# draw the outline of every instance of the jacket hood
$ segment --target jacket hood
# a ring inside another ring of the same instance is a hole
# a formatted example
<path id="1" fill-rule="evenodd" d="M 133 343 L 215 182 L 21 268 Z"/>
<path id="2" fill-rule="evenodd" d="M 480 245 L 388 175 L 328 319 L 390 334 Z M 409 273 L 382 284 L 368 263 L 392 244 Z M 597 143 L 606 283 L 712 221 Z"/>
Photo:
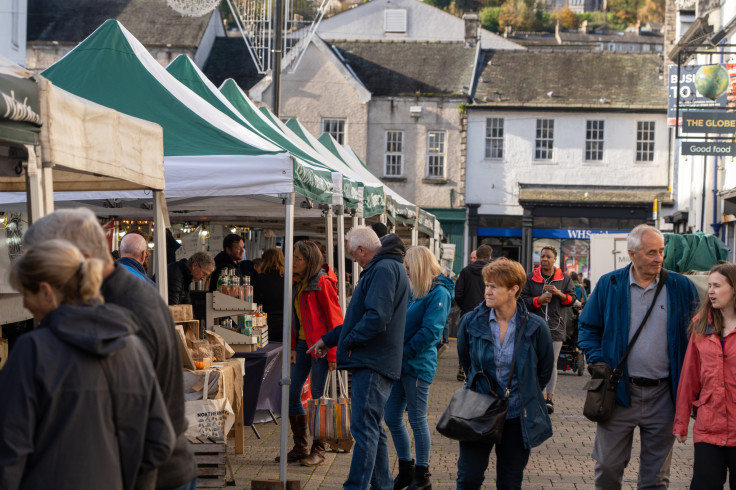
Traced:
<path id="1" fill-rule="evenodd" d="M 455 283 L 449 278 L 443 274 L 440 274 L 433 279 L 433 289 L 439 287 L 445 288 L 449 292 L 451 299 L 454 295 Z"/>
<path id="2" fill-rule="evenodd" d="M 380 260 L 387 259 L 395 260 L 403 264 L 404 257 L 406 252 L 406 248 L 404 242 L 395 234 L 388 234 L 380 238 L 382 246 L 379 248 L 374 256 L 364 269 L 364 272 Z"/>
<path id="3" fill-rule="evenodd" d="M 543 277 L 541 271 L 541 267 L 533 269 L 533 274 L 532 279 L 534 282 L 541 283 L 543 282 Z M 563 273 L 559 268 L 555 267 L 553 276 L 552 280 L 555 281 L 561 280 L 564 278 Z"/>
<path id="4" fill-rule="evenodd" d="M 482 277 L 482 269 L 490 262 L 483 260 L 478 260 L 472 263 L 467 266 L 467 270 L 473 275 L 478 277 Z"/>
<path id="5" fill-rule="evenodd" d="M 133 334 L 137 331 L 136 324 L 125 309 L 112 305 L 82 306 L 64 304 L 49 314 L 41 322 L 38 328 L 49 327 L 59 339 L 88 353 L 102 357 L 106 357 L 124 347 L 126 337 Z"/>
<path id="6" fill-rule="evenodd" d="M 338 281 L 336 275 L 326 262 L 318 271 L 309 281 L 304 291 L 316 290 L 320 290 L 319 282 L 323 277 L 332 284 L 336 287 Z M 298 284 L 297 279 L 293 283 Z"/>

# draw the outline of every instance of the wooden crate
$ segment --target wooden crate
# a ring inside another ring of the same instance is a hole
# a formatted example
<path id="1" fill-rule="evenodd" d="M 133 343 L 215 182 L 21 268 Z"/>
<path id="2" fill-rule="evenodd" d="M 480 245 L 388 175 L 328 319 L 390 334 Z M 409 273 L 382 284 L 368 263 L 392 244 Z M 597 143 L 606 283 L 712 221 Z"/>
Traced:
<path id="1" fill-rule="evenodd" d="M 173 316 L 175 322 L 188 321 L 193 320 L 193 314 L 192 305 L 188 304 L 181 305 L 170 305 L 169 307 Z"/>
<path id="2" fill-rule="evenodd" d="M 220 438 L 215 438 L 193 437 L 189 436 L 188 439 L 194 453 L 198 468 L 197 488 L 218 488 L 226 485 L 227 462 L 226 442 Z"/>

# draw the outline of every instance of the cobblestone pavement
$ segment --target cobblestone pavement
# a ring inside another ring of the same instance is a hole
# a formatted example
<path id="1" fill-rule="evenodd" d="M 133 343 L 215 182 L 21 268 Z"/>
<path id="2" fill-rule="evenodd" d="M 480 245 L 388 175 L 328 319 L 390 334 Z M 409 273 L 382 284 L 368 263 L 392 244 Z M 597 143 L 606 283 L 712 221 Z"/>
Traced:
<path id="1" fill-rule="evenodd" d="M 593 489 L 593 461 L 590 456 L 595 436 L 595 425 L 582 416 L 584 397 L 583 386 L 588 377 L 587 373 L 583 376 L 559 372 L 555 397 L 555 412 L 552 416 L 554 435 L 541 446 L 533 449 L 525 474 L 524 489 Z M 432 447 L 430 460 L 433 488 L 444 489 L 455 488 L 456 465 L 459 451 L 457 443 L 442 436 L 435 429 L 436 422 L 460 383 L 456 379 L 458 363 L 454 340 L 439 361 L 437 374 L 431 388 L 428 412 L 428 420 L 432 437 Z M 257 424 L 262 439 L 257 439 L 250 429 L 246 426 L 245 455 L 234 455 L 232 437 L 228 443 L 237 489 L 249 489 L 251 480 L 279 479 L 279 467 L 274 458 L 279 452 L 280 427 L 272 423 Z M 328 452 L 324 464 L 313 469 L 294 464 L 288 465 L 287 478 L 299 481 L 304 489 L 340 489 L 349 469 L 351 454 Z M 686 444 L 675 443 L 671 475 L 671 489 L 684 489 L 688 487 L 692 472 L 693 447 L 690 438 Z M 639 462 L 639 434 L 635 434 L 631 461 L 625 473 L 624 488 L 635 488 Z M 483 488 L 495 488 L 495 456 L 492 455 Z M 389 435 L 389 454 L 394 477 L 398 470 L 397 458 Z"/>

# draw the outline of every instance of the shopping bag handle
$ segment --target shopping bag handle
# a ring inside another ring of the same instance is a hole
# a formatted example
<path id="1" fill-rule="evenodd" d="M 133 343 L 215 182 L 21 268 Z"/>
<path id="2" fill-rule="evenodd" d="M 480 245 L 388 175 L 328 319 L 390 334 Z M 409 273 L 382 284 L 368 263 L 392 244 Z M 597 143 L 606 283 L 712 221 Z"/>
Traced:
<path id="1" fill-rule="evenodd" d="M 347 394 L 348 392 L 344 381 L 340 371 L 335 371 L 335 375 L 338 380 L 340 391 L 339 398 L 348 398 Z M 325 384 L 323 391 L 322 398 L 329 398 L 329 390 L 330 384 L 328 380 Z"/>

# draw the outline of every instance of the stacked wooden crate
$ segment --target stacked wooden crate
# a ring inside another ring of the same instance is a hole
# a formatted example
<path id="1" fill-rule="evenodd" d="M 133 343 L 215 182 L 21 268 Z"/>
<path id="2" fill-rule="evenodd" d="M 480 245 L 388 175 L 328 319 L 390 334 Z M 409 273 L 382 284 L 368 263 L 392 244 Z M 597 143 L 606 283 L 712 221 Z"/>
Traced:
<path id="1" fill-rule="evenodd" d="M 190 437 L 188 439 L 196 459 L 198 468 L 197 488 L 218 488 L 227 485 L 226 481 L 227 469 L 227 461 L 226 442 L 221 438 Z"/>

